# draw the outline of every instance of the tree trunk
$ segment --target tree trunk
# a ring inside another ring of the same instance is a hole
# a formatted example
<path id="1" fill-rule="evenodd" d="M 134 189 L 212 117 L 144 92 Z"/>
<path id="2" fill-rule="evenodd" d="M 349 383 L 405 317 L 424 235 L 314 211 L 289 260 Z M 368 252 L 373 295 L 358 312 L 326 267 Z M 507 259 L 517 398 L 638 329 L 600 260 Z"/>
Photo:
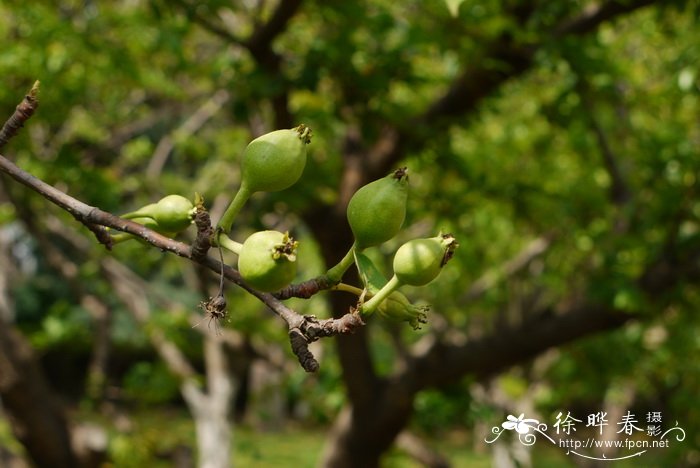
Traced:
<path id="1" fill-rule="evenodd" d="M 337 418 L 329 436 L 320 465 L 326 468 L 375 468 L 380 466 L 381 456 L 391 447 L 399 433 L 403 430 L 412 415 L 413 395 L 403 391 L 394 383 L 382 382 L 379 387 L 384 390 L 376 393 L 376 397 L 365 403 L 362 408 L 346 406 Z"/>
<path id="2" fill-rule="evenodd" d="M 231 457 L 232 425 L 229 418 L 233 393 L 233 385 L 224 353 L 222 341 L 216 336 L 205 335 L 204 351 L 207 385 L 207 392 L 200 390 L 192 378 L 184 380 L 181 385 L 182 394 L 193 416 L 196 432 L 198 452 L 199 468 L 231 468 Z"/>
<path id="3" fill-rule="evenodd" d="M 68 423 L 60 405 L 49 388 L 30 346 L 23 336 L 8 323 L 0 323 L 0 394 L 5 412 L 8 416 L 15 435 L 25 448 L 28 455 L 38 467 L 73 468 L 80 465 L 72 446 Z"/>
<path id="4" fill-rule="evenodd" d="M 198 452 L 199 450 L 198 464 L 199 468 L 227 468 L 231 466 L 230 459 L 230 448 L 232 431 L 231 426 L 226 416 L 217 411 L 216 405 L 206 404 L 195 412 L 193 410 L 195 423 Z"/>

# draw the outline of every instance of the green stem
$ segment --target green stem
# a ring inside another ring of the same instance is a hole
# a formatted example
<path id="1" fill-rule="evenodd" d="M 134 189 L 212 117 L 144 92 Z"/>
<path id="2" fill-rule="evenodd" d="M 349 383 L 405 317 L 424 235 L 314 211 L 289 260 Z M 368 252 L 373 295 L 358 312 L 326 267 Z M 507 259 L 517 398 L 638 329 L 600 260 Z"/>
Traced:
<path id="1" fill-rule="evenodd" d="M 326 275 L 332 283 L 336 283 L 340 281 L 342 277 L 349 267 L 353 264 L 355 260 L 354 253 L 356 246 L 355 242 L 351 247 L 344 257 L 340 260 L 338 264 L 331 268 L 326 272 Z"/>
<path id="2" fill-rule="evenodd" d="M 359 310 L 362 315 L 371 315 L 377 308 L 392 292 L 398 288 L 401 284 L 398 278 L 394 275 L 384 287 L 368 301 L 361 305 Z"/>
<path id="3" fill-rule="evenodd" d="M 119 216 L 124 219 L 147 218 L 153 219 L 152 211 L 156 204 L 150 204 L 142 207 L 135 211 L 121 215 Z"/>
<path id="4" fill-rule="evenodd" d="M 242 248 L 242 244 L 235 241 L 231 239 L 224 233 L 220 231 L 216 237 L 216 241 L 218 245 L 231 251 L 238 255 L 239 255 Z"/>
<path id="5" fill-rule="evenodd" d="M 128 233 L 122 232 L 119 233 L 111 235 L 111 239 L 113 244 L 118 244 L 135 238 L 134 236 Z"/>
<path id="6" fill-rule="evenodd" d="M 230 232 L 233 223 L 236 216 L 249 198 L 251 193 L 245 184 L 242 183 L 234 198 L 229 205 L 218 223 L 217 228 L 226 233 Z"/>
<path id="7" fill-rule="evenodd" d="M 357 296 L 361 296 L 363 292 L 363 290 L 354 286 L 344 283 L 339 283 L 330 288 L 333 290 L 343 291 L 351 293 Z"/>

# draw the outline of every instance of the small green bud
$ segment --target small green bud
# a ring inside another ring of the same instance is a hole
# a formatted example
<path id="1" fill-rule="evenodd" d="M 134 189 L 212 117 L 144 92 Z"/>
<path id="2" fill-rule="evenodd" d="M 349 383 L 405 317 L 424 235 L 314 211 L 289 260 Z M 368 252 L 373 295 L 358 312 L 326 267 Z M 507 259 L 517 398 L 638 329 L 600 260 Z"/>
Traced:
<path id="1" fill-rule="evenodd" d="M 406 168 L 402 168 L 385 177 L 374 181 L 360 188 L 352 197 L 347 208 L 347 218 L 354 236 L 357 249 L 359 250 L 380 244 L 394 237 L 400 229 L 405 218 L 408 189 L 408 177 Z"/>
<path id="2" fill-rule="evenodd" d="M 378 306 L 376 312 L 384 318 L 394 321 L 403 321 L 407 322 L 412 326 L 414 330 L 419 329 L 421 324 L 427 323 L 427 317 L 426 313 L 430 308 L 426 306 L 422 307 L 411 304 L 404 294 L 398 291 L 394 291 L 383 301 Z"/>
<path id="3" fill-rule="evenodd" d="M 268 230 L 254 233 L 246 239 L 241 248 L 238 260 L 238 268 L 241 275 L 246 282 L 257 290 L 265 292 L 272 292 L 283 288 L 292 282 L 296 274 L 296 249 L 299 244 L 286 233 Z"/>
<path id="4" fill-rule="evenodd" d="M 454 237 L 450 234 L 443 235 L 441 234 L 435 237 L 424 239 L 415 239 L 407 242 L 397 250 L 393 262 L 394 274 L 403 285 L 422 286 L 427 284 L 438 276 L 442 268 L 451 258 L 455 249 L 458 245 Z"/>
<path id="5" fill-rule="evenodd" d="M 306 163 L 307 153 L 306 147 L 311 138 L 311 130 L 302 124 L 293 129 L 277 130 L 263 135 L 250 142 L 244 151 L 242 159 L 242 176 L 241 183 L 249 193 L 260 191 L 270 192 L 284 190 L 297 182 L 303 171 Z"/>

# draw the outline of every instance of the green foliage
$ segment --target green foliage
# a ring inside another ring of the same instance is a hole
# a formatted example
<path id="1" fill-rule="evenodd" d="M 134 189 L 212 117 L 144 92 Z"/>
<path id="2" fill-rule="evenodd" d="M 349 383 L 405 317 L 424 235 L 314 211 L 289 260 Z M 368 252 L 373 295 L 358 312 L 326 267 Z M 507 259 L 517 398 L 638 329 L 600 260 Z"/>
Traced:
<path id="1" fill-rule="evenodd" d="M 403 164 L 411 168 L 411 188 L 403 231 L 389 242 L 366 253 L 380 272 L 391 272 L 388 259 L 408 239 L 453 232 L 461 244 L 449 266 L 428 289 L 405 288 L 406 298 L 432 304 L 432 312 L 460 331 L 487 332 L 496 316 L 516 320 L 529 310 L 526 304 L 555 304 L 571 295 L 638 315 L 641 323 L 560 349 L 539 383 L 546 389 L 536 402 L 544 413 L 565 405 L 601 405 L 607 388 L 625 380 L 636 388 L 642 405 L 661 398 L 691 433 L 698 420 L 696 365 L 699 299 L 693 282 L 684 280 L 661 297 L 650 298 L 640 287 L 639 275 L 675 242 L 680 253 L 697 245 L 700 219 L 697 109 L 700 103 L 698 1 L 674 2 L 617 20 L 588 35 L 554 38 L 545 32 L 594 2 L 538 2 L 525 21 L 515 1 L 306 2 L 271 48 L 280 55 L 280 72 L 272 75 L 247 52 L 195 23 L 193 13 L 233 22 L 235 35 L 251 33 L 254 22 L 270 18 L 274 2 L 261 2 L 262 8 L 216 1 L 202 2 L 191 12 L 179 2 L 60 2 L 43 1 L 0 5 L 0 31 L 5 31 L 8 46 L 0 49 L 0 108 L 14 110 L 19 94 L 37 78 L 42 81 L 41 107 L 21 134 L 3 151 L 22 167 L 92 205 L 118 213 L 130 212 L 172 193 L 202 193 L 209 206 L 224 207 L 241 181 L 240 158 L 252 136 L 273 129 L 274 102 L 286 88 L 293 118 L 315 129 L 303 178 L 283 194 L 254 195 L 238 217 L 231 237 L 244 239 L 259 229 L 289 230 L 300 241 L 298 278 L 309 278 L 325 272 L 320 241 L 300 217 L 340 199 L 349 129 L 373 143 L 388 125 L 410 133 Z M 31 251 L 23 258 L 40 262 L 35 274 L 18 276 L 12 292 L 19 323 L 38 347 L 74 341 L 87 349 L 91 339 L 89 318 L 27 238 L 13 243 Z M 529 71 L 503 83 L 465 117 L 415 120 L 462 72 L 482 65 L 508 73 L 502 62 L 488 55 L 491 43 L 539 47 Z M 164 295 L 176 299 L 189 312 L 202 300 L 198 275 L 175 258 L 127 242 L 112 253 L 149 282 L 149 300 Z M 79 280 L 114 309 L 113 339 L 120 346 L 143 349 L 149 327 L 161 329 L 193 356 L 200 342 L 180 311 L 160 310 L 144 331 L 117 304 L 93 260 L 76 259 L 82 265 Z M 485 421 L 491 408 L 473 402 L 466 386 L 418 395 L 416 423 L 424 431 Z M 313 420 L 329 422 L 344 402 L 339 366 L 331 352 L 314 381 L 295 373 L 285 387 L 292 399 L 309 401 Z M 255 299 L 234 289 L 227 291 L 231 327 L 271 343 L 284 343 L 285 332 Z M 161 365 L 140 361 L 123 380 L 130 395 L 151 403 L 170 400 L 177 386 Z M 388 325 L 371 323 L 372 351 L 380 375 L 393 372 L 396 354 Z M 541 235 L 551 239 L 551 246 L 523 269 L 510 275 L 498 269 Z M 229 97 L 197 130 L 187 130 L 185 122 L 222 89 Z M 596 128 L 600 128 L 623 177 L 629 198 L 623 204 L 614 200 L 617 187 Z M 11 195 L 37 217 L 56 215 L 46 202 L 10 187 Z M 301 313 L 330 316 L 324 297 L 288 303 Z M 498 382 L 514 398 L 521 396 L 527 375 L 519 369 Z M 18 209 L 3 199 L 0 203 L 0 230 L 17 221 Z M 468 290 L 482 276 L 498 278 L 475 300 Z M 120 464 L 132 451 L 132 443 L 118 439 L 113 450 Z M 172 145 L 159 172 L 153 169 L 152 157 L 167 143 Z M 410 344 L 425 335 L 402 329 L 401 339 Z M 149 450 L 132 452 L 148 465 Z M 95 248 L 94 259 L 106 254 Z"/>
<path id="2" fill-rule="evenodd" d="M 178 393 L 178 381 L 174 378 L 163 364 L 158 362 L 154 363 L 150 362 L 140 362 L 133 365 L 127 374 L 124 378 L 123 387 L 128 397 L 144 405 L 163 403 L 171 401 Z"/>

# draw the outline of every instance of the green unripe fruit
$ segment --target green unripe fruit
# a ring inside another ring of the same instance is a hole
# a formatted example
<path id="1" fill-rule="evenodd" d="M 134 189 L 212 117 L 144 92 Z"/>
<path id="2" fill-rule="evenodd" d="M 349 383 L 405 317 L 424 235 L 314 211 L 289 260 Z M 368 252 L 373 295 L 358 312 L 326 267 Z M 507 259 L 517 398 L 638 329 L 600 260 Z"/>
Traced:
<path id="1" fill-rule="evenodd" d="M 147 217 L 142 217 L 144 218 L 136 218 L 130 219 L 134 222 L 142 225 L 157 232 L 161 232 L 162 234 L 162 229 L 160 229 L 158 224 L 151 218 Z"/>
<path id="2" fill-rule="evenodd" d="M 347 208 L 347 218 L 354 236 L 357 249 L 359 250 L 380 244 L 394 237 L 400 229 L 405 218 L 408 189 L 408 178 L 406 168 L 402 168 L 385 177 L 372 182 L 360 188 L 352 197 Z"/>
<path id="3" fill-rule="evenodd" d="M 279 191 L 287 188 L 294 184 L 300 177 L 306 164 L 306 146 L 311 140 L 311 130 L 302 124 L 292 129 L 272 131 L 251 141 L 244 151 L 242 159 L 242 167 L 241 184 L 234 198 L 229 205 L 216 226 L 223 232 L 228 233 L 236 216 L 252 194 L 259 191 Z"/>
<path id="4" fill-rule="evenodd" d="M 169 233 L 162 230 L 156 222 L 151 217 L 138 217 L 134 218 L 127 215 L 126 214 L 125 219 L 129 219 L 134 222 L 142 225 L 152 230 L 169 237 L 173 235 L 173 233 Z M 112 243 L 116 244 L 130 240 L 135 239 L 142 243 L 147 244 L 144 240 L 126 232 L 121 232 L 111 235 Z"/>
<path id="5" fill-rule="evenodd" d="M 170 232 L 179 232 L 184 230 L 192 223 L 195 211 L 195 207 L 191 201 L 184 197 L 179 195 L 168 195 L 157 202 L 152 210 L 152 217 L 163 231 Z"/>
<path id="6" fill-rule="evenodd" d="M 283 288 L 292 282 L 296 274 L 296 249 L 298 244 L 288 234 L 275 231 L 268 230 L 254 233 L 246 239 L 241 248 L 238 260 L 238 268 L 241 275 L 248 284 L 259 291 L 272 292 Z"/>
<path id="7" fill-rule="evenodd" d="M 180 232 L 187 228 L 192 222 L 196 210 L 192 202 L 186 198 L 179 195 L 168 195 L 155 203 L 147 205 L 133 212 L 121 216 L 126 219 L 141 220 L 150 218 L 156 224 L 143 222 L 138 222 L 159 232 L 176 233 Z"/>
<path id="8" fill-rule="evenodd" d="M 376 312 L 384 318 L 394 321 L 403 321 L 408 322 L 414 329 L 419 329 L 421 324 L 427 323 L 427 313 L 429 309 L 427 306 L 414 306 L 400 291 L 394 291 L 382 302 L 378 306 Z"/>
<path id="9" fill-rule="evenodd" d="M 251 193 L 259 191 L 265 191 L 270 192 L 283 190 L 294 184 L 300 177 L 305 167 L 307 154 L 306 147 L 311 137 L 311 130 L 303 124 L 293 129 L 276 130 L 259 137 L 250 142 L 244 151 L 242 159 L 242 185 Z"/>
<path id="10" fill-rule="evenodd" d="M 422 286 L 427 284 L 438 276 L 443 266 L 450 260 L 457 245 L 455 238 L 449 234 L 445 235 L 441 234 L 432 238 L 411 240 L 403 245 L 397 250 L 393 262 L 394 274 L 403 285 Z"/>

